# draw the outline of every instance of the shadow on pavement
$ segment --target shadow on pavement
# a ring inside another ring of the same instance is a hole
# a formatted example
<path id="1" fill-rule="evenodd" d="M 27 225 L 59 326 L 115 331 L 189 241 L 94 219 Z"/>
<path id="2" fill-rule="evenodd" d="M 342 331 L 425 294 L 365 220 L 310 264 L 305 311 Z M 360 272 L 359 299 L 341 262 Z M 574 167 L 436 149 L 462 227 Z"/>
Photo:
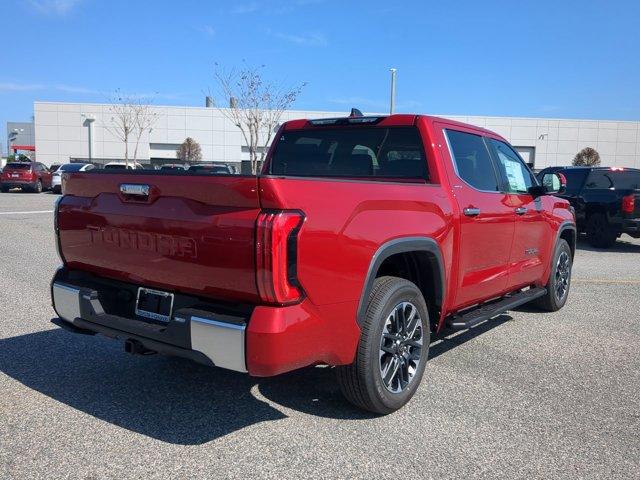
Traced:
<path id="1" fill-rule="evenodd" d="M 89 337 L 71 334 L 59 328 L 0 340 L 0 370 L 30 388 L 83 412 L 123 428 L 172 444 L 194 445 L 202 444 L 254 424 L 287 418 L 285 414 L 261 398 L 256 397 L 257 393 L 277 405 L 312 415 L 336 419 L 355 420 L 373 418 L 372 414 L 356 409 L 342 397 L 331 368 L 323 367 L 307 368 L 273 378 L 254 378 L 247 375 L 204 366 L 182 359 L 159 356 L 145 357 L 130 356 L 122 351 L 122 344 L 99 336 Z M 502 316 L 449 338 L 438 336 L 430 350 L 430 358 L 435 358 L 493 328 L 509 320 L 509 316 Z"/>
<path id="2" fill-rule="evenodd" d="M 597 248 L 590 245 L 584 236 L 579 236 L 576 247 L 579 250 L 594 252 L 626 253 L 640 253 L 640 244 L 629 241 L 632 238 L 623 236 L 617 240 L 615 244 L 610 248 Z"/>
<path id="3" fill-rule="evenodd" d="M 500 326 L 513 319 L 508 314 L 502 314 L 488 321 L 482 323 L 470 329 L 458 331 L 444 330 L 436 336 L 432 337 L 432 343 L 429 352 L 429 359 L 432 360 L 445 353 L 467 342 L 472 340 L 480 335 Z"/>

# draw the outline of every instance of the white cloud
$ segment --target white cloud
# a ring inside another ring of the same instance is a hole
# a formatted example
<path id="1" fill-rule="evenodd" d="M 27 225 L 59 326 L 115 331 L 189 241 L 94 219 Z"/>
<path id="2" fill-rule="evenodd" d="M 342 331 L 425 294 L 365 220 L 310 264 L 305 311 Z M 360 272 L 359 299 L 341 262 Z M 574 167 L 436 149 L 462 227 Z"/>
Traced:
<path id="1" fill-rule="evenodd" d="M 7 92 L 34 92 L 38 91 L 47 92 L 59 92 L 69 94 L 96 96 L 103 96 L 105 99 L 109 97 L 109 93 L 101 90 L 82 86 L 77 86 L 62 84 L 49 85 L 41 84 L 29 84 L 17 82 L 0 82 L 0 93 Z M 179 100 L 185 97 L 185 93 L 168 93 L 158 92 L 136 93 L 128 93 L 124 92 L 122 93 L 133 98 L 143 99 L 151 101 L 155 99 L 174 100 Z"/>
<path id="2" fill-rule="evenodd" d="M 72 86 L 66 85 L 60 85 L 56 85 L 52 88 L 61 92 L 70 93 L 94 94 L 100 93 L 99 91 L 85 87 Z"/>
<path id="3" fill-rule="evenodd" d="M 259 7 L 257 3 L 256 2 L 252 2 L 250 3 L 240 4 L 234 7 L 231 11 L 232 14 L 245 14 L 252 13 L 257 11 Z"/>
<path id="4" fill-rule="evenodd" d="M 210 25 L 205 25 L 200 27 L 196 27 L 196 30 L 200 32 L 209 37 L 213 37 L 214 36 L 216 32 L 214 28 Z"/>
<path id="5" fill-rule="evenodd" d="M 326 38 L 323 34 L 319 33 L 312 33 L 299 35 L 286 33 L 277 32 L 273 34 L 275 37 L 285 41 L 299 45 L 308 46 L 326 46 L 328 43 Z"/>
<path id="6" fill-rule="evenodd" d="M 28 4 L 38 13 L 52 15 L 65 15 L 78 5 L 80 4 L 82 0 L 28 0 Z"/>
<path id="7" fill-rule="evenodd" d="M 44 85 L 38 84 L 28 84 L 9 82 L 0 83 L 0 92 L 12 92 L 31 91 L 42 90 L 46 88 Z"/>

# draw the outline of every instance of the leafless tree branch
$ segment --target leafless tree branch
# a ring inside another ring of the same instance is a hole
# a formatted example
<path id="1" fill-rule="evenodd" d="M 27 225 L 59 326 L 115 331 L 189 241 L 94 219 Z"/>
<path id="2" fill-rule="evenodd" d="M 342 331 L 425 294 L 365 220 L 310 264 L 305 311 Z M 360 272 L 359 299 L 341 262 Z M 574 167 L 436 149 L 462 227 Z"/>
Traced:
<path id="1" fill-rule="evenodd" d="M 218 107 L 219 111 L 235 125 L 239 128 L 249 150 L 252 173 L 257 174 L 258 166 L 264 159 L 268 145 L 284 111 L 291 107 L 305 86 L 305 83 L 288 88 L 273 82 L 265 81 L 262 74 L 264 66 L 256 67 L 245 67 L 241 69 L 221 70 L 217 65 L 214 74 L 220 94 L 224 100 L 223 105 L 229 108 Z M 257 153 L 262 146 L 260 154 Z"/>

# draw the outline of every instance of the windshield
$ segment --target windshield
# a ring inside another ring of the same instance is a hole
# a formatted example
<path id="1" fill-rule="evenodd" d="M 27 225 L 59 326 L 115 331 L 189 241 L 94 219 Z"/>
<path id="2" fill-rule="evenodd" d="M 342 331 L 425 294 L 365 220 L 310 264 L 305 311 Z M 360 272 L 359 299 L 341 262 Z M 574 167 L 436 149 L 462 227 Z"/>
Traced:
<path id="1" fill-rule="evenodd" d="M 6 169 L 23 170 L 30 170 L 31 168 L 31 164 L 29 163 L 9 163 L 6 165 Z"/>
<path id="2" fill-rule="evenodd" d="M 416 127 L 344 127 L 342 128 L 322 128 L 285 132 L 280 137 L 269 166 L 269 173 L 276 175 L 318 177 L 364 177 L 428 179 L 426 158 L 421 140 Z"/>
<path id="3" fill-rule="evenodd" d="M 125 164 L 111 164 L 110 165 L 106 165 L 105 164 L 104 169 L 125 169 L 127 168 Z"/>

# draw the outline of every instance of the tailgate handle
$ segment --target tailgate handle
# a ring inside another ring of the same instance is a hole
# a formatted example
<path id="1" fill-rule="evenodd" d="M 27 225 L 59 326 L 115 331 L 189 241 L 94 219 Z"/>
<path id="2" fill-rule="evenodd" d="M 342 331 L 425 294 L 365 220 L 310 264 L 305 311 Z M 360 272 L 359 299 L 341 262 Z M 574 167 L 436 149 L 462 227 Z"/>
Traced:
<path id="1" fill-rule="evenodd" d="M 149 185 L 141 184 L 120 184 L 120 192 L 125 195 L 148 197 L 149 195 L 150 189 Z"/>

